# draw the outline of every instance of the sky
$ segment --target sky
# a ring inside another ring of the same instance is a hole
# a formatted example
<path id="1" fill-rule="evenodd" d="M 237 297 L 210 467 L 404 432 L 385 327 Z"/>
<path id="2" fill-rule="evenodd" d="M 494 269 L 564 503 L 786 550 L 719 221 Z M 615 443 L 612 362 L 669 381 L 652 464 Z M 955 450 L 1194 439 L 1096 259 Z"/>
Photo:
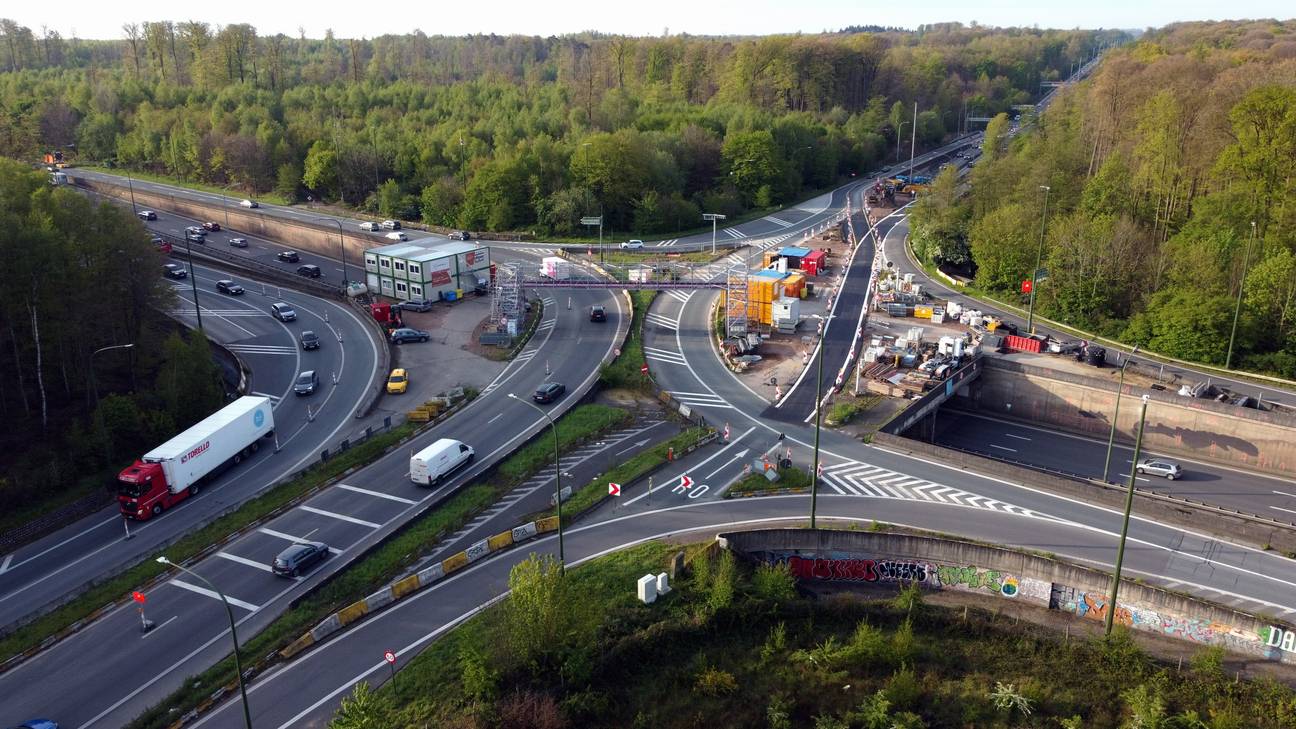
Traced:
<path id="1" fill-rule="evenodd" d="M 1038 26 L 1042 28 L 1098 28 L 1145 29 L 1179 21 L 1239 18 L 1291 18 L 1296 12 L 1292 0 L 1250 0 L 1239 5 L 1218 0 L 1093 0 L 1062 2 L 1043 0 L 918 0 L 748 0 L 742 3 L 731 0 L 490 0 L 478 3 L 453 0 L 384 3 L 380 12 L 367 3 L 353 0 L 317 0 L 310 2 L 257 2 L 226 0 L 190 5 L 169 0 L 133 0 L 129 3 L 113 3 L 100 0 L 67 0 L 57 3 L 16 2 L 0 13 L 40 34 L 43 25 L 69 38 L 122 38 L 122 23 L 152 20 L 200 20 L 216 25 L 245 22 L 253 25 L 261 36 L 282 33 L 297 36 L 301 27 L 308 37 L 322 37 L 328 28 L 341 38 L 410 33 L 417 28 L 428 35 L 515 34 L 550 36 L 591 30 L 612 34 L 643 36 L 686 33 L 696 35 L 762 35 L 799 32 L 814 33 L 856 25 L 877 25 L 913 28 L 923 24 L 954 21 L 992 26 Z"/>

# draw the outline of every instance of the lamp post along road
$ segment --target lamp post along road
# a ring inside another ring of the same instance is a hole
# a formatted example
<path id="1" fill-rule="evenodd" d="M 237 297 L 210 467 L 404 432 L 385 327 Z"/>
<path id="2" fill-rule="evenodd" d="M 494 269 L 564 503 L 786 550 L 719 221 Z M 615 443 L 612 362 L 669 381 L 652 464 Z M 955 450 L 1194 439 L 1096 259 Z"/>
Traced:
<path id="1" fill-rule="evenodd" d="M 201 307 L 199 303 L 199 299 L 195 273 L 193 263 L 191 242 L 189 239 L 189 235 L 186 231 L 185 238 L 185 242 L 187 254 L 188 276 L 191 282 L 191 286 L 194 300 L 197 325 L 198 331 L 204 331 L 201 316 Z"/>
<path id="2" fill-rule="evenodd" d="M 225 607 L 230 624 L 231 634 L 234 646 L 234 658 L 244 715 L 247 729 L 252 729 L 252 723 L 250 717 L 250 712 L 241 664 L 240 651 L 237 637 L 236 624 L 231 607 L 225 595 L 208 580 L 190 569 L 171 561 L 166 556 L 158 556 L 156 561 L 162 564 L 172 566 L 201 581 L 219 596 Z"/>
<path id="3" fill-rule="evenodd" d="M 555 422 L 547 412 L 532 403 L 518 397 L 513 393 L 508 393 L 509 398 L 526 405 L 538 412 L 548 421 L 554 436 L 555 498 L 555 503 L 557 511 L 558 527 L 557 533 L 560 567 L 565 573 L 565 559 L 563 541 L 562 508 L 562 496 L 560 483 L 561 473 L 559 458 L 560 453 L 558 433 Z"/>
<path id="4" fill-rule="evenodd" d="M 827 326 L 829 321 L 834 316 L 812 315 L 808 317 L 820 320 L 817 360 L 815 411 L 815 429 L 813 463 L 811 476 L 812 480 L 810 515 L 810 529 L 816 529 L 817 488 L 820 454 L 820 440 L 822 417 L 822 382 L 824 350 Z"/>
<path id="5" fill-rule="evenodd" d="M 916 137 L 917 111 L 917 103 L 915 100 L 914 107 L 913 122 L 911 126 L 911 157 L 909 167 L 909 180 L 912 184 L 914 171 L 914 162 L 916 151 Z"/>
<path id="6" fill-rule="evenodd" d="M 1120 402 L 1123 391 L 1123 384 L 1126 368 L 1132 361 L 1132 357 L 1137 351 L 1139 347 L 1135 345 L 1131 352 L 1129 357 L 1126 357 L 1120 369 L 1118 388 L 1115 405 L 1109 436 L 1103 474 L 1103 481 L 1106 482 L 1108 478 L 1110 465 L 1114 442 L 1114 438 L 1118 424 Z"/>
<path id="7" fill-rule="evenodd" d="M 1251 249 L 1256 237 L 1256 223 L 1251 221 L 1252 234 L 1248 242 L 1244 259 L 1244 264 L 1241 281 L 1239 285 L 1237 300 L 1226 358 L 1226 369 L 1231 368 L 1231 361 L 1244 290 Z"/>
<path id="8" fill-rule="evenodd" d="M 1033 335 L 1033 311 L 1036 295 L 1038 274 L 1042 257 L 1042 252 L 1044 244 L 1047 218 L 1047 203 L 1051 188 L 1046 185 L 1038 186 L 1045 192 L 1041 225 L 1041 230 L 1035 265 L 1030 277 L 1031 285 L 1028 313 L 1027 332 Z"/>
<path id="9" fill-rule="evenodd" d="M 344 235 L 341 222 L 335 218 L 318 217 L 317 220 L 327 221 L 336 224 L 338 228 L 341 259 L 342 275 L 342 284 L 345 290 L 348 281 L 345 252 L 345 246 Z"/>
<path id="10" fill-rule="evenodd" d="M 896 156 L 896 162 L 900 162 L 900 151 L 903 128 L 906 124 L 910 124 L 910 121 L 901 121 L 897 129 Z"/>
<path id="11" fill-rule="evenodd" d="M 1128 532 L 1137 467 L 1145 423 L 1147 406 L 1149 398 L 1143 394 L 1133 457 L 1133 464 L 1130 471 L 1123 517 L 1123 522 L 1120 537 L 1105 621 L 1105 634 L 1110 636 L 1113 626 L 1113 621 L 1117 606 L 1118 590 L 1121 578 L 1123 559 Z"/>
<path id="12" fill-rule="evenodd" d="M 105 351 L 119 349 L 130 349 L 134 347 L 134 343 L 127 343 L 129 344 L 111 345 L 100 348 L 92 352 L 89 359 L 90 373 L 93 388 L 94 400 L 96 404 L 99 402 L 99 395 L 97 387 L 97 379 L 94 368 L 94 356 Z"/>
<path id="13" fill-rule="evenodd" d="M 717 220 L 725 220 L 727 216 L 723 214 L 708 213 L 704 213 L 702 217 L 704 221 L 710 220 L 713 224 L 712 247 L 712 253 L 716 253 L 716 240 Z"/>
<path id="14" fill-rule="evenodd" d="M 135 199 L 133 193 L 133 181 L 128 170 L 124 170 L 128 179 L 128 187 L 130 194 L 132 209 L 133 214 L 138 212 Z"/>

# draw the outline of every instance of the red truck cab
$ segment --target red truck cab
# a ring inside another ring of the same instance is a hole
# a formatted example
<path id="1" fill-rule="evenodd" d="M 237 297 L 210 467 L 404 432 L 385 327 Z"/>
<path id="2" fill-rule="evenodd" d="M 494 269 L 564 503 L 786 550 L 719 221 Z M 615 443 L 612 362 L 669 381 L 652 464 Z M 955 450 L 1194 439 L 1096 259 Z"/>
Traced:
<path id="1" fill-rule="evenodd" d="M 143 521 L 155 516 L 191 495 L 192 489 L 187 489 L 178 494 L 172 494 L 169 488 L 161 464 L 137 461 L 121 472 L 118 478 L 118 499 L 121 512 L 125 517 Z"/>

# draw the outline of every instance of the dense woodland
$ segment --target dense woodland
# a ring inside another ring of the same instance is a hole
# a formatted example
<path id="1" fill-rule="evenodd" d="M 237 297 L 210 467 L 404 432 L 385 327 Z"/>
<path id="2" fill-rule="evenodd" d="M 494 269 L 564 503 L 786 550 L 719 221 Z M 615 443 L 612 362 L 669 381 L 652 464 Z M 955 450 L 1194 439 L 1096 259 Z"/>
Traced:
<path id="1" fill-rule="evenodd" d="M 307 194 L 392 216 L 472 229 L 533 230 L 550 236 L 580 233 L 579 218 L 602 211 L 613 230 L 653 233 L 698 227 L 701 211 L 734 214 L 790 201 L 868 168 L 910 142 L 913 102 L 918 103 L 917 143 L 930 146 L 960 127 L 964 115 L 989 116 L 1037 98 L 1040 82 L 1059 79 L 1121 33 L 928 25 L 915 32 L 893 30 L 753 38 L 563 36 L 559 37 L 430 37 L 422 33 L 365 39 L 261 37 L 251 25 L 157 22 L 126 24 L 122 40 L 71 40 L 0 22 L 0 129 L 0 154 L 27 159 L 42 150 L 75 145 L 79 161 L 103 161 L 244 191 L 298 200 Z"/>
<path id="2" fill-rule="evenodd" d="M 0 159 L 0 258 L 6 262 L 5 291 L 0 300 L 0 413 L 6 425 L 0 436 L 0 497 L 10 518 L 47 499 L 109 484 L 109 477 L 140 454 L 211 412 L 224 401 L 224 392 L 205 337 L 180 337 L 175 324 L 161 313 L 174 302 L 172 290 L 159 275 L 162 261 L 131 211 L 107 204 L 95 206 L 82 194 L 48 185 L 48 176 L 16 162 Z M 93 353 L 101 347 L 131 343 L 134 347 Z"/>
<path id="3" fill-rule="evenodd" d="M 923 257 L 954 267 L 974 267 L 977 286 L 1007 297 L 1015 296 L 1034 265 L 1042 229 L 1045 277 L 1038 283 L 1036 307 L 1044 315 L 1176 357 L 1225 365 L 1239 292 L 1242 300 L 1232 365 L 1296 378 L 1296 141 L 1296 20 L 1177 24 L 1145 35 L 1136 43 L 1110 51 L 1091 80 L 1058 98 L 1032 132 L 1006 136 L 1007 118 L 992 121 L 968 196 L 957 198 L 953 176 L 943 178 L 915 215 L 915 247 Z"/>

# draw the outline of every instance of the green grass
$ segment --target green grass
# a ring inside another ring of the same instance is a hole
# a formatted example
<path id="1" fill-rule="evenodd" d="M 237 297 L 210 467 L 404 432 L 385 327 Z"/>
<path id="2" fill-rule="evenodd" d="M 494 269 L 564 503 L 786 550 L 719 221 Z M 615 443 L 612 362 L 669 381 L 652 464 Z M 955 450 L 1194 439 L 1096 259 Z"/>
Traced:
<path id="1" fill-rule="evenodd" d="M 593 480 L 573 493 L 572 497 L 564 503 L 565 516 L 563 521 L 569 521 L 574 517 L 608 497 L 607 490 L 607 482 L 614 482 L 626 487 L 647 475 L 667 461 L 668 449 L 673 449 L 676 454 L 681 454 L 688 446 L 696 443 L 710 431 L 706 428 L 692 427 L 664 442 L 656 445 L 634 456 Z"/>
<path id="2" fill-rule="evenodd" d="M 762 473 L 754 472 L 744 477 L 730 487 L 726 493 L 726 497 L 741 495 L 755 492 L 789 490 L 808 490 L 811 486 L 811 478 L 807 470 L 794 467 L 786 469 L 778 469 L 780 479 L 772 482 L 766 479 Z"/>
<path id="3" fill-rule="evenodd" d="M 375 459 L 387 448 L 415 432 L 414 424 L 405 423 L 373 438 L 313 468 L 300 477 L 270 490 L 157 554 L 153 554 L 113 578 L 92 587 L 68 603 L 42 616 L 0 639 L 0 656 L 7 658 L 37 646 L 48 637 L 53 636 L 164 572 L 168 569 L 155 561 L 156 556 L 163 553 L 174 562 L 183 563 L 212 544 L 219 543 L 231 534 L 287 505 L 295 499 L 351 468 L 366 464 Z"/>
<path id="4" fill-rule="evenodd" d="M 648 607 L 635 601 L 630 585 L 640 574 L 661 572 L 678 546 L 653 542 L 617 553 L 569 570 L 564 578 L 580 603 L 595 606 L 588 624 L 539 664 L 518 659 L 510 649 L 509 605 L 505 602 L 479 614 L 429 646 L 377 693 L 351 726 L 798 727 L 961 727 L 1176 726 L 1278 729 L 1289 727 L 1296 693 L 1275 681 L 1236 681 L 1218 649 L 1201 651 L 1180 666 L 1157 662 L 1142 652 L 1123 627 L 1106 639 L 1056 631 L 1011 617 L 1020 609 L 1028 618 L 1036 610 L 997 598 L 992 608 L 930 605 L 917 587 L 873 597 L 844 593 L 828 598 L 799 596 L 788 572 L 690 548 L 689 572 L 671 582 L 673 591 Z"/>
<path id="5" fill-rule="evenodd" d="M 247 198 L 262 203 L 284 206 L 293 205 L 296 201 L 291 201 L 273 192 L 253 195 L 244 190 L 232 186 L 226 189 L 219 186 L 179 179 L 171 176 L 142 171 L 129 170 L 131 179 L 153 182 L 220 195 L 225 195 L 230 198 L 229 205 L 236 208 L 241 200 Z M 78 165 L 78 168 L 90 170 L 125 178 L 126 173 L 125 169 L 90 165 Z"/>
<path id="6" fill-rule="evenodd" d="M 641 371 L 642 366 L 646 364 L 643 349 L 642 325 L 644 316 L 656 295 L 657 291 L 631 291 L 633 313 L 630 329 L 625 342 L 621 348 L 621 355 L 614 361 L 600 367 L 600 379 L 606 387 L 641 391 L 649 390 L 649 379 Z"/>
<path id="7" fill-rule="evenodd" d="M 276 652 L 316 625 L 330 614 L 386 585 L 404 572 L 445 536 L 452 534 L 518 484 L 552 461 L 552 437 L 547 429 L 531 443 L 501 463 L 489 478 L 460 492 L 399 535 L 372 552 L 270 624 L 267 628 L 243 643 L 244 668 L 259 658 Z M 171 710 L 188 711 L 219 686 L 231 680 L 234 674 L 232 654 L 202 673 L 130 724 L 133 729 L 160 729 L 169 725 L 174 715 Z M 566 450 L 609 431 L 629 419 L 629 412 L 600 405 L 583 405 L 570 411 L 557 421 L 562 447 Z"/>

